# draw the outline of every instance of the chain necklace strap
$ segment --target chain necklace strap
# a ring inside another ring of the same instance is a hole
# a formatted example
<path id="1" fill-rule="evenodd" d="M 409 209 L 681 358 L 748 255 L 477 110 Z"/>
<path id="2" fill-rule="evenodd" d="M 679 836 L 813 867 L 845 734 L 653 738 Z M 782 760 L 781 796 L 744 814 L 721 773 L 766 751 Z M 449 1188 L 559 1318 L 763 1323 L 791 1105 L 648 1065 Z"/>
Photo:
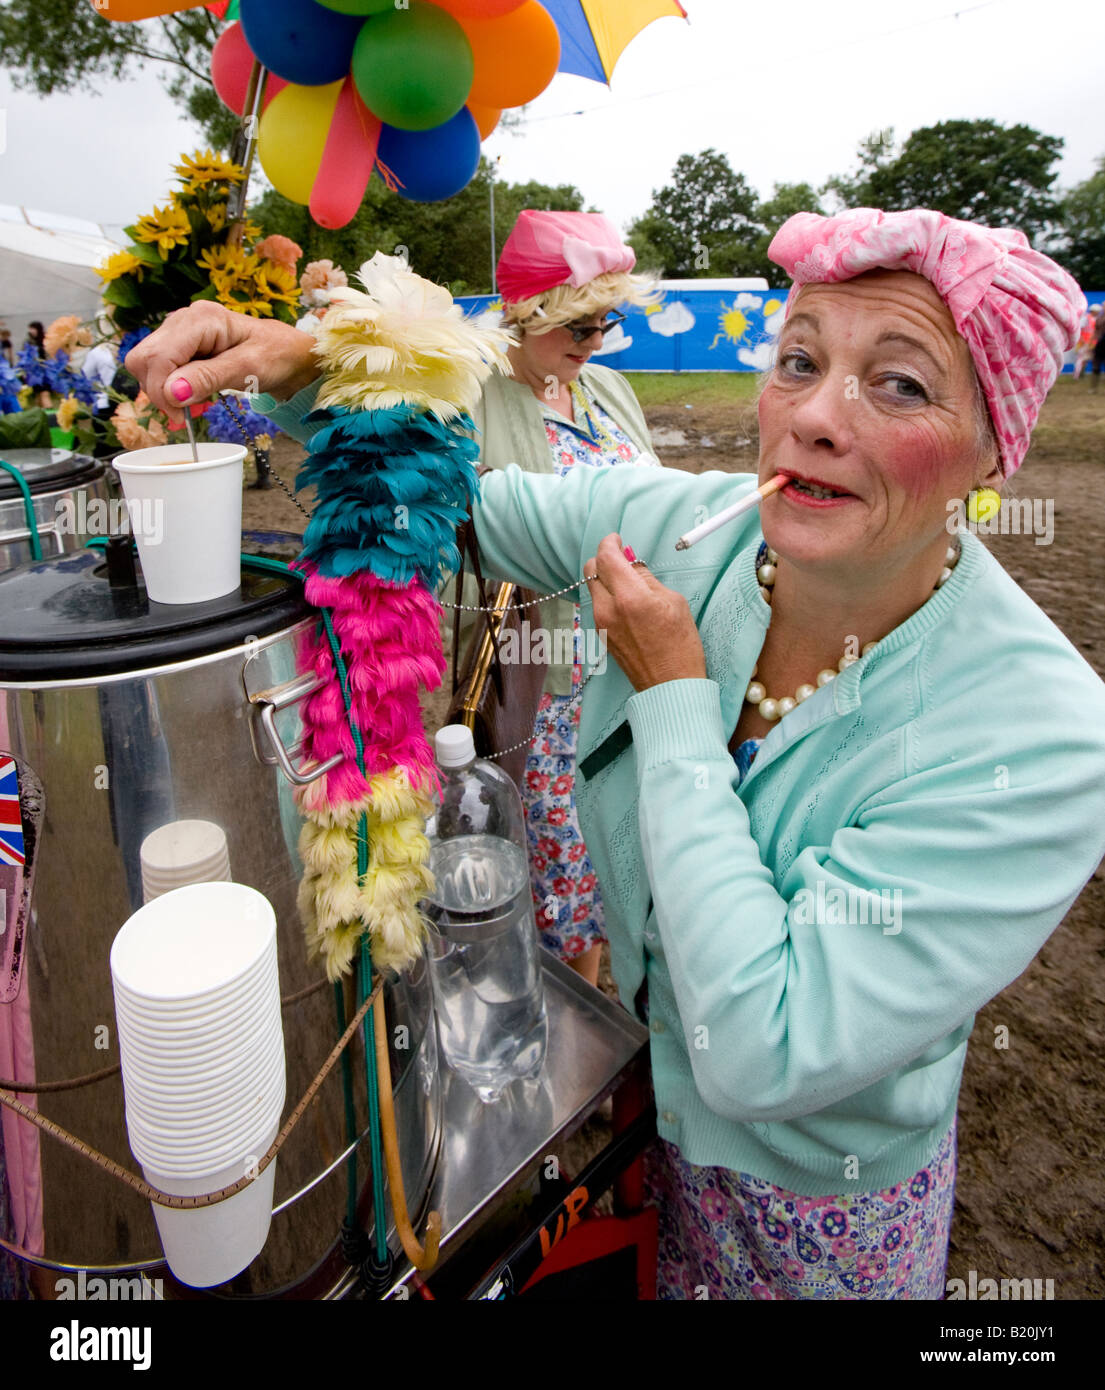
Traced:
<path id="1" fill-rule="evenodd" d="M 222 402 L 241 437 L 251 449 L 256 449 L 256 437 L 249 428 L 246 422 L 244 413 L 240 414 L 241 406 L 233 396 L 223 395 Z M 307 511 L 277 473 L 275 469 L 270 467 L 269 475 L 284 492 L 307 520 L 311 520 L 312 513 Z"/>

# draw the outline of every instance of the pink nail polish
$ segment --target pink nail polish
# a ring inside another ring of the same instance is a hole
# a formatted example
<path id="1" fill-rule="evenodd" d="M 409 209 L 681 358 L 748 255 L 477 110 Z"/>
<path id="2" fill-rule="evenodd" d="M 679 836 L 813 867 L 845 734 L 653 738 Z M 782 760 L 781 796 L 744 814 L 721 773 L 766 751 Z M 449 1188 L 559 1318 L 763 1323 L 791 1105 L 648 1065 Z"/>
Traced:
<path id="1" fill-rule="evenodd" d="M 624 554 L 627 560 L 632 563 L 636 561 L 637 558 L 632 547 L 628 545 L 624 547 Z"/>
<path id="2" fill-rule="evenodd" d="M 192 393 L 192 389 L 185 379 L 181 378 L 174 382 L 171 389 L 171 393 L 178 402 L 183 402 L 191 397 Z"/>

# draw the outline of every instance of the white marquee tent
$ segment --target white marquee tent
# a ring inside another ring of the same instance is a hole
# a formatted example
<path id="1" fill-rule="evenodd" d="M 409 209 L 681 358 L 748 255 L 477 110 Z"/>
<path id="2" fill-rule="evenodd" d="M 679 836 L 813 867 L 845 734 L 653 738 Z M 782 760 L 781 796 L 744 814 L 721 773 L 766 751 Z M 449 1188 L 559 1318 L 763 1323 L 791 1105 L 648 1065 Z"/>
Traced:
<path id="1" fill-rule="evenodd" d="M 62 314 L 76 314 L 83 320 L 94 318 L 101 303 L 102 282 L 92 268 L 119 247 L 97 224 L 19 207 L 0 205 L 0 322 L 9 328 L 16 352 L 23 342 L 29 321 L 38 319 L 46 325 Z"/>

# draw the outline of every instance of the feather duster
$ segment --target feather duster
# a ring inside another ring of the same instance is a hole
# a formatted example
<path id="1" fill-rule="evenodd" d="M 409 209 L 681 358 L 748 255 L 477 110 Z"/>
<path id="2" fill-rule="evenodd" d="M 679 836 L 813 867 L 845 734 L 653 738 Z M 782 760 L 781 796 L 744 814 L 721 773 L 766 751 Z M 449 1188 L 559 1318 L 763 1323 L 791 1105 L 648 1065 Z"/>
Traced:
<path id="1" fill-rule="evenodd" d="M 351 969 L 367 931 L 375 967 L 402 968 L 420 953 L 424 924 L 418 904 L 433 888 L 425 826 L 441 787 L 423 727 L 418 693 L 438 687 L 446 669 L 440 636 L 441 606 L 433 595 L 443 576 L 460 564 L 454 534 L 478 488 L 470 412 L 491 369 L 506 370 L 505 335 L 467 321 L 446 291 L 410 273 L 403 261 L 377 255 L 360 271 L 364 291 L 338 289 L 317 332 L 317 353 L 328 372 L 312 419 L 320 424 L 296 484 L 314 487 L 318 499 L 296 566 L 304 576 L 305 596 L 326 616 L 300 645 L 299 668 L 316 672 L 320 684 L 300 705 L 304 766 L 317 766 L 340 753 L 340 765 L 296 791 L 304 821 L 299 843 L 303 872 L 298 899 L 310 955 L 323 957 L 331 981 Z"/>

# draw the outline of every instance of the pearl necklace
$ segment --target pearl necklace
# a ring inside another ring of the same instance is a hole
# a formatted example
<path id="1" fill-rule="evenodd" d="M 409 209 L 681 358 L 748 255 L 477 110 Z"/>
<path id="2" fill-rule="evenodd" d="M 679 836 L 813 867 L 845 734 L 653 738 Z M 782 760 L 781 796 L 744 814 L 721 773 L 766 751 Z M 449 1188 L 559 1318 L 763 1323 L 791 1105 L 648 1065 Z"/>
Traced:
<path id="1" fill-rule="evenodd" d="M 846 669 L 877 646 L 877 642 L 872 641 L 862 646 L 859 658 L 846 652 L 838 662 L 836 670 L 825 668 L 816 675 L 816 686 L 806 683 L 799 686 L 793 695 L 776 698 L 768 696 L 765 687 L 755 679 L 758 665 L 753 668 L 752 678 L 747 688 L 745 702 L 756 706 L 761 717 L 769 722 L 774 722 L 787 714 Z M 770 606 L 777 570 L 778 554 L 762 542 L 756 558 L 757 576 L 762 597 Z M 946 551 L 945 565 L 934 587 L 934 592 L 943 586 L 950 577 L 958 561 L 960 552 L 956 546 L 949 546 Z"/>

